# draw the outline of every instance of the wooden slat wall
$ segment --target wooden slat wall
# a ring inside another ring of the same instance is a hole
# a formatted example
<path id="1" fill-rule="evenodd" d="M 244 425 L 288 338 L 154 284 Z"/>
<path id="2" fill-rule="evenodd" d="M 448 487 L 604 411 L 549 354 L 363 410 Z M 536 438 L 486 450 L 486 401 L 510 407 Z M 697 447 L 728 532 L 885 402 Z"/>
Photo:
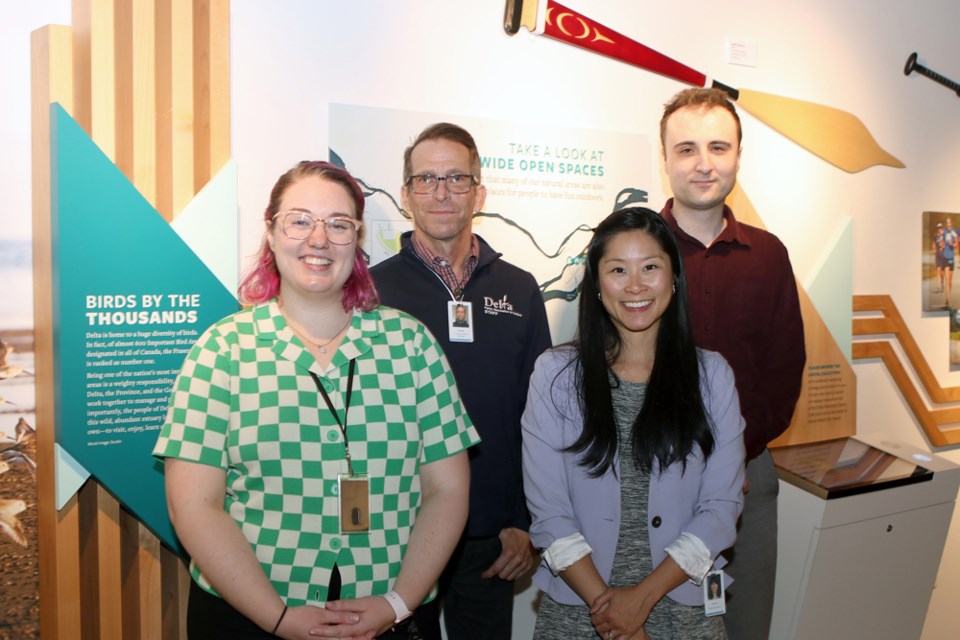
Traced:
<path id="1" fill-rule="evenodd" d="M 172 219 L 174 212 L 181 210 L 194 194 L 193 93 L 193 20 L 191 0 L 157 0 L 157 48 L 158 54 L 157 77 L 158 151 L 158 197 L 157 208 L 167 219 Z"/>
<path id="2" fill-rule="evenodd" d="M 195 185 L 198 190 L 213 177 L 210 169 L 223 167 L 230 157 L 229 32 L 223 25 L 229 25 L 229 3 L 209 0 L 197 0 L 194 5 L 194 47 L 196 55 L 194 87 L 196 146 Z"/>
<path id="3" fill-rule="evenodd" d="M 58 101 L 67 111 L 73 111 L 72 62 L 72 36 L 70 27 L 48 26 L 33 33 L 31 39 L 31 99 L 32 139 L 34 302 L 37 442 L 38 446 L 38 503 L 40 570 L 41 634 L 43 638 L 68 638 L 66 629 L 80 629 L 78 510 L 76 496 L 59 513 L 55 507 L 55 427 L 52 335 L 52 300 L 49 294 L 52 285 L 50 231 L 51 194 L 49 104 Z"/>
<path id="4" fill-rule="evenodd" d="M 35 314 L 38 462 L 41 629 L 42 638 L 129 639 L 185 639 L 185 608 L 189 579 L 184 563 L 113 499 L 105 489 L 91 479 L 59 512 L 56 508 L 55 476 L 52 303 L 49 103 L 59 102 L 169 222 L 229 159 L 229 0 L 73 0 L 72 26 L 47 26 L 31 34 Z"/>

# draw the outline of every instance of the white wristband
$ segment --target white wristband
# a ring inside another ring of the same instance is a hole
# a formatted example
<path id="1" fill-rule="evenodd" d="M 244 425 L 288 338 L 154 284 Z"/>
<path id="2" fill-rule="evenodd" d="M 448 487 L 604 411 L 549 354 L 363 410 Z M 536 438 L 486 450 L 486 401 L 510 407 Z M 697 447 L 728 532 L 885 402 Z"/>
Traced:
<path id="1" fill-rule="evenodd" d="M 398 624 L 413 615 L 403 600 L 396 591 L 391 590 L 383 596 L 391 606 L 395 613 L 395 619 L 394 624 Z"/>

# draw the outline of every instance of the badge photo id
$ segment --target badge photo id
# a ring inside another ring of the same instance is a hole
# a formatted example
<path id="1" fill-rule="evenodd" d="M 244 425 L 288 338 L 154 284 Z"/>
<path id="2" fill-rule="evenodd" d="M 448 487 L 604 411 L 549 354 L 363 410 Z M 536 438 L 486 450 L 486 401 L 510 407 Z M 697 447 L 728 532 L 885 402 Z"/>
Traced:
<path id="1" fill-rule="evenodd" d="M 716 570 L 708 573 L 705 578 L 702 584 L 704 601 L 704 613 L 707 617 L 725 614 L 725 594 L 723 576 L 723 570 Z"/>
<path id="2" fill-rule="evenodd" d="M 448 309 L 448 320 L 449 338 L 451 342 L 474 342 L 472 307 L 472 302 L 451 300 L 447 303 Z"/>
<path id="3" fill-rule="evenodd" d="M 369 522 L 370 502 L 368 477 L 364 474 L 339 474 L 338 479 L 338 486 L 340 514 L 340 528 L 342 534 L 357 533 L 364 533 L 369 531 Z"/>

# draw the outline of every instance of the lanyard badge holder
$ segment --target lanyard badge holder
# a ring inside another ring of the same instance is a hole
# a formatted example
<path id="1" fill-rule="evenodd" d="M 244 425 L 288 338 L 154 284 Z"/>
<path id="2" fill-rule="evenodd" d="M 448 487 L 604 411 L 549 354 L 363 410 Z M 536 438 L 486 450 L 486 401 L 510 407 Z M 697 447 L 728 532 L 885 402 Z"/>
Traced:
<path id="1" fill-rule="evenodd" d="M 370 501 L 369 492 L 369 481 L 366 474 L 341 473 L 338 477 L 340 520 L 340 528 L 342 534 L 355 533 L 365 533 L 369 531 L 369 505 Z"/>
<path id="2" fill-rule="evenodd" d="M 449 340 L 452 342 L 461 342 L 472 343 L 474 340 L 474 328 L 472 303 L 468 301 L 464 301 L 457 299 L 447 302 Z"/>
<path id="3" fill-rule="evenodd" d="M 708 572 L 702 584 L 704 601 L 704 612 L 707 617 L 726 614 L 724 581 L 722 569 Z"/>
<path id="4" fill-rule="evenodd" d="M 350 362 L 345 405 L 344 418 L 342 422 L 317 374 L 310 373 L 331 414 L 337 422 L 343 437 L 348 473 L 338 473 L 339 518 L 341 534 L 364 533 L 369 531 L 370 502 L 369 481 L 367 474 L 354 473 L 346 427 L 356 361 L 354 358 Z"/>

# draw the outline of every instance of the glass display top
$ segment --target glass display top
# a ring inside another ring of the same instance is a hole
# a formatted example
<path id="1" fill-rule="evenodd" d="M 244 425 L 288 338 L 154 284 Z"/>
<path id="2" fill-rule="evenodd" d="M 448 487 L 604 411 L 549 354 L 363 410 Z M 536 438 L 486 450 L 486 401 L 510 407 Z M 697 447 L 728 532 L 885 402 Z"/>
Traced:
<path id="1" fill-rule="evenodd" d="M 845 437 L 820 442 L 769 448 L 781 479 L 825 499 L 829 499 L 869 492 L 912 483 L 933 480 L 933 471 L 917 464 L 911 460 L 899 457 L 850 437 Z"/>

